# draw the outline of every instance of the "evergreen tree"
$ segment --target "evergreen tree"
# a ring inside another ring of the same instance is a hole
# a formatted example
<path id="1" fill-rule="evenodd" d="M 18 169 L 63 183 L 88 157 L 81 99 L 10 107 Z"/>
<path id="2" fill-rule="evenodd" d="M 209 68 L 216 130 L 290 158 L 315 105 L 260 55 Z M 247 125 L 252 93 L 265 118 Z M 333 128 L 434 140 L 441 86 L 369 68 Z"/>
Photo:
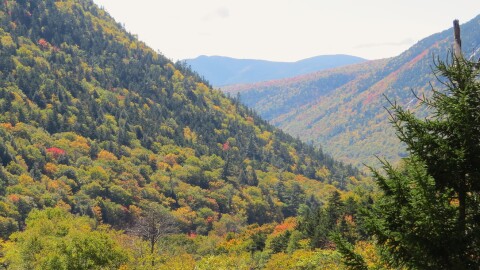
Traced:
<path id="1" fill-rule="evenodd" d="M 385 161 L 384 167 L 386 175 L 373 171 L 378 183 L 384 193 L 377 203 L 372 214 L 371 230 L 376 235 L 380 245 L 385 247 L 387 257 L 394 266 L 402 266 L 413 269 L 479 269 L 480 265 L 480 182 L 480 86 L 478 79 L 479 72 L 475 63 L 453 56 L 445 62 L 436 60 L 437 77 L 445 89 L 441 90 L 432 89 L 432 98 L 418 97 L 421 105 L 426 106 L 431 116 L 421 120 L 412 112 L 392 102 L 391 119 L 400 140 L 405 143 L 411 155 L 405 161 L 404 168 L 397 170 Z"/>

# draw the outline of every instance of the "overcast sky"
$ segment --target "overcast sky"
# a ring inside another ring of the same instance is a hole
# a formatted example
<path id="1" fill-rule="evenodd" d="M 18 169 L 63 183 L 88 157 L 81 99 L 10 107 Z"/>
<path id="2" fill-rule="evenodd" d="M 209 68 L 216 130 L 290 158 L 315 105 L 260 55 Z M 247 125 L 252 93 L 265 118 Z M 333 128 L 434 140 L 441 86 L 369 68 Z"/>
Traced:
<path id="1" fill-rule="evenodd" d="M 421 39 L 451 27 L 453 19 L 458 18 L 462 24 L 480 14 L 480 1 L 476 0 L 314 0 L 117 0 L 94 0 L 99 6 L 103 6 L 117 21 L 125 24 L 126 29 L 153 48 L 173 60 L 192 58 L 202 55 L 217 55 L 248 59 L 260 59 L 280 61 L 294 61 L 318 55 L 335 54 L 348 54 L 373 59 L 396 56 Z"/>

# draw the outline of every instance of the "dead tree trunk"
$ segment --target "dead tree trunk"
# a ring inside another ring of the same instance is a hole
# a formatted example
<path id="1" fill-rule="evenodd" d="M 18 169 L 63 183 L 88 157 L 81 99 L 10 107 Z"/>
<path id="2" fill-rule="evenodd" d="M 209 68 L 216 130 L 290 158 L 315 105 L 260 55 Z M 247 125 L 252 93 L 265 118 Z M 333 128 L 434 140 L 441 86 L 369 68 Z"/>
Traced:
<path id="1" fill-rule="evenodd" d="M 457 59 L 461 59 L 462 58 L 461 43 L 460 28 L 459 24 L 459 20 L 455 20 L 453 21 L 454 29 L 454 40 L 455 38 L 454 45 L 454 54 Z"/>

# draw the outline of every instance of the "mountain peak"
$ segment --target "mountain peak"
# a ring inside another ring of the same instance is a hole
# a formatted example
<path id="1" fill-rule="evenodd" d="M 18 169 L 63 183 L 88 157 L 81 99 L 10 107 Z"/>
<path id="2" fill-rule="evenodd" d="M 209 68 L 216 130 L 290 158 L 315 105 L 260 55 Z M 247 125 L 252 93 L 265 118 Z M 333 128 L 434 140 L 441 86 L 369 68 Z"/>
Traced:
<path id="1" fill-rule="evenodd" d="M 250 83 L 275 79 L 285 78 L 317 71 L 366 61 L 365 59 L 353 56 L 340 54 L 338 55 L 322 55 L 300 60 L 293 62 L 280 62 L 264 60 L 248 59 L 239 59 L 223 56 L 200 56 L 194 59 L 183 60 L 194 70 L 203 76 L 214 86 L 223 86 L 231 84 L 246 83 Z"/>

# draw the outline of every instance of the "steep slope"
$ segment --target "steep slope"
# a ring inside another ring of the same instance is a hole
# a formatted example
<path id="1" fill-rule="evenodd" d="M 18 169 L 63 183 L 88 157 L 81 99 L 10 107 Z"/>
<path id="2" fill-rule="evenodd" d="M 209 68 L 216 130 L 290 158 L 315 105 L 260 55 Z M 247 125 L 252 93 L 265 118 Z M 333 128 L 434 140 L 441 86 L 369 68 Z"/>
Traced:
<path id="1" fill-rule="evenodd" d="M 404 154 L 403 147 L 398 143 L 388 122 L 388 114 L 384 108 L 389 106 L 385 97 L 415 109 L 416 101 L 411 91 L 421 94 L 433 83 L 437 88 L 435 76 L 431 73 L 435 57 L 445 60 L 453 43 L 453 31 L 449 29 L 426 38 L 395 58 L 372 61 L 360 64 L 323 71 L 293 78 L 247 85 L 234 85 L 221 88 L 231 94 L 240 93 L 242 102 L 253 108 L 262 116 L 287 132 L 302 139 L 323 146 L 325 150 L 344 161 L 359 165 L 363 163 L 374 164 L 376 160 L 375 155 L 392 160 L 399 160 Z M 466 57 L 479 57 L 480 39 L 480 15 L 462 26 L 462 45 Z"/>
<path id="2" fill-rule="evenodd" d="M 181 64 L 175 65 L 137 40 L 90 0 L 60 1 L 12 0 L 2 3 L 0 17 L 0 220 L 2 227 L 1 236 L 5 238 L 13 231 L 23 228 L 25 218 L 32 209 L 57 206 L 77 214 L 88 215 L 100 222 L 123 228 L 131 226 L 148 203 L 155 202 L 167 208 L 179 222 L 180 232 L 207 234 L 224 218 L 233 219 L 238 226 L 254 223 L 277 222 L 294 215 L 308 196 L 321 202 L 334 189 L 346 190 L 357 181 L 355 170 L 271 126 L 248 109 L 213 89 L 195 73 Z"/>
<path id="3" fill-rule="evenodd" d="M 323 56 L 318 56 L 294 62 L 277 62 L 261 60 L 245 59 L 240 59 L 218 56 L 200 56 L 194 59 L 189 59 L 185 60 L 186 64 L 191 66 L 192 69 L 200 74 L 215 86 L 221 86 L 242 83 L 250 83 L 276 79 L 286 78 L 322 70 L 367 61 L 358 57 L 346 55 L 325 55 Z"/>

